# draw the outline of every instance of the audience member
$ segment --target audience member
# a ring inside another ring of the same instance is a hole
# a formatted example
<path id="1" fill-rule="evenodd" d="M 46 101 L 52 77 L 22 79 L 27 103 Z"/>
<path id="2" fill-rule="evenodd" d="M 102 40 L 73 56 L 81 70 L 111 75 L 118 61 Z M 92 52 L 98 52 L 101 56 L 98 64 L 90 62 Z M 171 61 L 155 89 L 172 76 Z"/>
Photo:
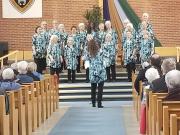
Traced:
<path id="1" fill-rule="evenodd" d="M 169 59 L 164 59 L 161 66 L 162 71 L 163 75 L 159 78 L 153 81 L 151 87 L 152 91 L 155 92 L 167 92 L 168 90 L 168 89 L 165 82 L 165 75 L 170 71 L 175 69 L 176 68 L 176 64 L 175 59 L 171 58 L 167 58 Z"/>
<path id="2" fill-rule="evenodd" d="M 40 81 L 40 78 L 32 73 L 36 71 L 35 67 L 35 63 L 34 62 L 30 62 L 29 64 L 28 62 L 27 71 L 27 75 L 33 78 L 34 81 Z"/>
<path id="3" fill-rule="evenodd" d="M 176 70 L 172 70 L 166 74 L 165 79 L 166 84 L 168 88 L 168 94 L 164 99 L 164 100 L 171 101 L 171 100 L 180 101 L 180 71 Z"/>
<path id="4" fill-rule="evenodd" d="M 17 81 L 21 84 L 26 83 L 32 83 L 33 82 L 33 78 L 27 75 L 27 69 L 28 63 L 26 61 L 22 61 L 18 63 L 18 70 L 19 74 L 17 75 L 17 79 L 19 79 L 19 81 Z"/>
<path id="5" fill-rule="evenodd" d="M 14 79 L 14 73 L 12 69 L 11 68 L 7 68 L 3 70 L 2 73 L 2 79 L 3 79 L 0 83 L 0 90 L 9 90 L 7 91 L 12 90 L 16 90 L 20 88 L 21 87 L 20 84 L 13 81 Z"/>

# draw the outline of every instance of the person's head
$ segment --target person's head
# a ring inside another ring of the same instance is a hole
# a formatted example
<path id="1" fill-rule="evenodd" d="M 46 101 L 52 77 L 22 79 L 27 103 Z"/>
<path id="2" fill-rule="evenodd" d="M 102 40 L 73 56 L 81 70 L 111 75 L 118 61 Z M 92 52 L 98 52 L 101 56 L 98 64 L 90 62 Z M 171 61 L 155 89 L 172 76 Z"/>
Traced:
<path id="1" fill-rule="evenodd" d="M 58 25 L 58 29 L 60 32 L 64 32 L 65 31 L 65 27 L 64 24 L 60 24 Z"/>
<path id="2" fill-rule="evenodd" d="M 12 69 L 11 68 L 7 68 L 2 71 L 2 76 L 3 80 L 13 80 L 14 78 L 14 73 Z"/>
<path id="3" fill-rule="evenodd" d="M 53 20 L 52 23 L 53 29 L 58 29 L 58 21 L 57 20 Z"/>
<path id="4" fill-rule="evenodd" d="M 168 72 L 165 77 L 165 81 L 169 91 L 176 89 L 176 88 L 180 88 L 180 71 L 176 70 L 172 70 Z"/>
<path id="5" fill-rule="evenodd" d="M 104 26 L 105 28 L 104 23 L 100 23 L 99 25 L 99 29 L 100 31 L 104 31 Z"/>
<path id="6" fill-rule="evenodd" d="M 132 31 L 133 28 L 133 24 L 131 23 L 127 23 L 126 29 L 130 31 Z"/>
<path id="7" fill-rule="evenodd" d="M 46 21 L 42 21 L 41 24 L 42 29 L 46 30 L 47 28 L 47 22 Z"/>
<path id="8" fill-rule="evenodd" d="M 18 70 L 19 74 L 26 74 L 27 72 L 27 70 L 28 62 L 24 61 L 20 61 L 19 63 L 18 61 Z"/>
<path id="9" fill-rule="evenodd" d="M 143 13 L 142 17 L 142 21 L 144 21 L 148 22 L 149 20 L 149 14 L 147 13 Z"/>
<path id="10" fill-rule="evenodd" d="M 111 42 L 112 40 L 112 36 L 109 32 L 108 34 L 106 34 L 105 38 L 105 42 Z"/>
<path id="11" fill-rule="evenodd" d="M 74 44 L 74 40 L 73 37 L 68 37 L 67 41 L 67 45 L 70 47 Z"/>
<path id="12" fill-rule="evenodd" d="M 161 57 L 157 54 L 153 54 L 150 59 L 150 61 L 151 65 L 155 67 L 160 68 L 161 64 Z"/>
<path id="13" fill-rule="evenodd" d="M 99 50 L 99 46 L 97 42 L 93 39 L 89 41 L 88 42 L 88 52 L 89 52 L 91 57 L 95 57 Z"/>
<path id="14" fill-rule="evenodd" d="M 165 74 L 172 70 L 176 69 L 176 63 L 174 58 L 166 58 L 168 59 L 164 59 L 161 66 L 162 72 L 164 74 Z"/>
<path id="15" fill-rule="evenodd" d="M 87 41 L 89 41 L 93 39 L 93 35 L 91 34 L 87 34 Z"/>
<path id="16" fill-rule="evenodd" d="M 42 28 L 39 26 L 38 25 L 35 29 L 35 33 L 40 34 L 42 32 Z"/>
<path id="17" fill-rule="evenodd" d="M 72 26 L 71 28 L 71 32 L 72 34 L 76 34 L 77 30 L 76 26 Z"/>
<path id="18" fill-rule="evenodd" d="M 58 36 L 56 35 L 52 35 L 50 39 L 50 41 L 51 45 L 59 43 L 58 42 Z"/>
<path id="19" fill-rule="evenodd" d="M 126 34 L 127 39 L 131 39 L 132 38 L 132 34 L 131 31 L 127 31 Z"/>
<path id="20" fill-rule="evenodd" d="M 32 62 L 30 62 L 29 64 L 28 62 L 27 71 L 31 72 L 35 72 L 37 70 L 37 66 L 36 63 Z"/>
<path id="21" fill-rule="evenodd" d="M 153 83 L 151 82 L 154 81 L 156 79 L 160 78 L 160 76 L 158 70 L 152 67 L 153 68 L 150 68 L 146 71 L 145 76 L 149 83 Z"/>
<path id="22" fill-rule="evenodd" d="M 85 29 L 85 24 L 83 23 L 79 23 L 79 25 L 78 26 L 80 31 L 84 31 Z"/>
<path id="23" fill-rule="evenodd" d="M 105 22 L 106 29 L 111 29 L 111 22 L 109 20 Z"/>
<path id="24" fill-rule="evenodd" d="M 179 70 L 180 72 L 180 62 L 177 62 L 176 65 L 176 70 Z"/>
<path id="25" fill-rule="evenodd" d="M 126 18 L 123 22 L 125 28 L 126 28 L 128 23 L 129 23 L 131 22 L 127 19 Z"/>
<path id="26" fill-rule="evenodd" d="M 150 64 L 147 62 L 143 62 L 142 65 L 143 70 L 144 69 L 148 67 Z"/>
<path id="27" fill-rule="evenodd" d="M 12 63 L 11 66 L 12 69 L 17 71 L 18 69 L 17 63 L 15 62 L 16 63 Z"/>

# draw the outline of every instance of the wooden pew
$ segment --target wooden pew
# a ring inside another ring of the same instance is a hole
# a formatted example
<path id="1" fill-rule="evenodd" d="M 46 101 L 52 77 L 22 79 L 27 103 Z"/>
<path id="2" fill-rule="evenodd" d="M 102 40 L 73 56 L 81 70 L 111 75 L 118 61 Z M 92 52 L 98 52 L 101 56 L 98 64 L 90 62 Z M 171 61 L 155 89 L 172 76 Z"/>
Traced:
<path id="1" fill-rule="evenodd" d="M 157 126 L 156 134 L 160 134 L 162 129 L 163 129 L 163 106 L 168 106 L 170 108 L 179 108 L 180 106 L 180 101 L 162 101 L 162 99 L 158 99 L 157 102 L 157 124 L 156 122 Z"/>
<path id="2" fill-rule="evenodd" d="M 10 135 L 9 128 L 9 115 L 6 114 L 5 105 L 5 97 L 4 96 L 0 96 L 0 104 L 1 102 L 0 111 L 0 135 Z"/>
<path id="3" fill-rule="evenodd" d="M 179 134 L 180 130 L 180 116 L 177 116 L 177 114 L 171 114 L 170 117 L 170 135 L 179 135 L 180 133 Z"/>
<path id="4" fill-rule="evenodd" d="M 30 85 L 22 85 L 22 91 L 23 95 L 22 93 L 23 97 L 23 102 L 25 105 L 25 113 L 26 127 L 26 135 L 31 135 L 32 133 L 32 94 L 28 92 L 31 90 L 31 89 Z"/>
<path id="5" fill-rule="evenodd" d="M 150 121 L 152 126 L 151 129 L 153 135 L 157 133 L 157 128 L 158 130 L 157 125 L 157 102 L 160 98 L 161 101 L 167 94 L 168 93 L 152 93 L 152 95 L 150 95 L 149 99 L 150 103 L 148 103 L 152 105 L 150 105 L 152 110 L 151 112 L 152 112 Z"/>
<path id="6" fill-rule="evenodd" d="M 34 88 L 36 89 L 34 93 L 35 97 L 37 98 L 35 102 L 38 102 L 34 104 L 37 104 L 37 127 L 39 127 L 41 125 L 42 121 L 41 110 L 42 112 L 41 101 L 42 103 L 41 97 L 42 99 L 40 87 L 41 83 L 40 81 L 35 81 L 34 84 Z"/>
<path id="7" fill-rule="evenodd" d="M 170 135 L 170 115 L 173 114 L 177 114 L 175 115 L 180 116 L 180 107 L 178 108 L 170 108 L 167 106 L 163 106 L 163 135 Z"/>

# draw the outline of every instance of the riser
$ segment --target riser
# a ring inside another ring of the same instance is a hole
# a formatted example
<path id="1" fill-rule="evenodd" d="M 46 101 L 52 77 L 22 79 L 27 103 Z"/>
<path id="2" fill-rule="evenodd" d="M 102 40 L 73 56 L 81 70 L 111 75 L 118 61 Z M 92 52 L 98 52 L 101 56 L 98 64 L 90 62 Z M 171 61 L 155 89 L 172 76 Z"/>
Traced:
<path id="1" fill-rule="evenodd" d="M 116 82 L 128 82 L 128 79 L 116 79 L 115 83 Z M 85 83 L 86 82 L 85 78 L 84 80 L 75 80 L 75 83 Z M 59 84 L 60 83 L 68 83 L 68 82 L 67 79 L 65 80 L 60 80 Z M 72 82 L 71 82 L 68 84 L 72 84 Z"/>
<path id="2" fill-rule="evenodd" d="M 59 93 L 60 96 L 65 96 L 63 97 L 68 96 L 74 96 L 78 95 L 76 96 L 85 95 L 91 95 L 90 91 L 89 93 Z M 112 92 L 114 93 L 110 92 L 103 92 L 103 95 L 128 95 L 133 93 L 131 92 Z"/>
<path id="3" fill-rule="evenodd" d="M 132 86 L 108 86 L 110 87 L 107 86 L 103 88 L 104 90 L 109 89 L 118 89 L 116 90 L 123 89 L 132 89 Z M 76 90 L 80 90 L 78 91 L 83 90 L 89 90 L 92 88 L 90 87 L 77 87 L 73 88 L 59 88 L 59 90 L 73 90 L 71 89 Z"/>
<path id="4" fill-rule="evenodd" d="M 61 102 L 75 102 L 88 101 L 90 102 L 91 101 L 90 97 L 89 99 L 62 99 L 58 101 Z M 113 98 L 115 99 L 104 98 L 103 101 L 132 101 L 132 98 Z"/>
<path id="5" fill-rule="evenodd" d="M 82 74 L 76 73 L 76 78 L 85 78 L 86 76 L 86 74 L 84 73 Z M 116 74 L 116 77 L 127 77 L 127 73 L 119 73 L 121 74 Z M 67 73 L 65 74 L 60 74 L 60 78 L 67 78 Z"/>
<path id="6" fill-rule="evenodd" d="M 89 89 L 85 89 L 75 90 L 69 90 L 71 89 L 67 90 L 59 90 L 59 93 L 83 93 L 81 92 L 86 93 L 90 93 L 91 91 L 90 87 Z M 111 93 L 116 92 L 121 92 L 119 93 L 123 92 L 121 93 L 126 92 L 132 92 L 132 89 L 121 89 L 117 88 L 119 89 L 104 89 L 103 92 L 107 93 L 107 92 Z"/>

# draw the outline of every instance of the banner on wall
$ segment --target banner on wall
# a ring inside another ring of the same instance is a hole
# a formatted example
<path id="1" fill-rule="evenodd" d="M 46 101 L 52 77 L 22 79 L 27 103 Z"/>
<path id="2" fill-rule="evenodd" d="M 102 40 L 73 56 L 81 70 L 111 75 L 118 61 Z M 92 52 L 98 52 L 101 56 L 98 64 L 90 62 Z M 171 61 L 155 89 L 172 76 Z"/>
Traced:
<path id="1" fill-rule="evenodd" d="M 3 18 L 41 18 L 42 16 L 42 0 L 2 0 L 2 14 Z"/>

